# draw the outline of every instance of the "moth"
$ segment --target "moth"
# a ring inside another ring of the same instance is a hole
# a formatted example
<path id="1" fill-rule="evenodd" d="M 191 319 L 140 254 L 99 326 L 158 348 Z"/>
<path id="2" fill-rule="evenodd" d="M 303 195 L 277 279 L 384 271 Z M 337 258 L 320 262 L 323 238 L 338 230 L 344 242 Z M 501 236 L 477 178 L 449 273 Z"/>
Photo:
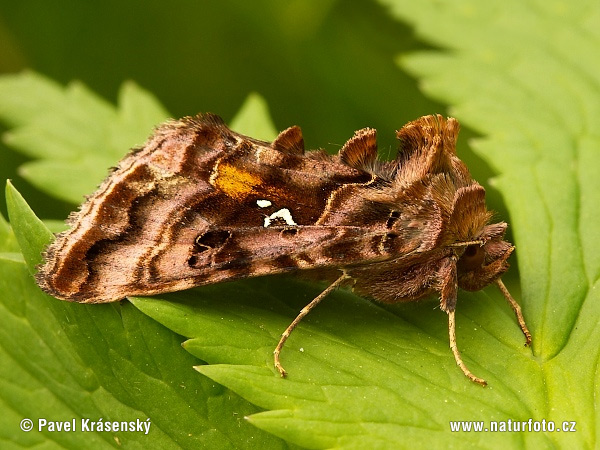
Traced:
<path id="1" fill-rule="evenodd" d="M 287 375 L 280 362 L 280 353 L 288 336 L 302 318 L 333 290 L 343 285 L 377 301 L 387 303 L 415 301 L 437 293 L 441 309 L 448 314 L 450 346 L 458 366 L 469 379 L 484 386 L 487 382 L 471 373 L 462 360 L 456 343 L 455 316 L 458 288 L 475 292 L 494 282 L 512 307 L 529 346 L 531 339 L 520 308 L 499 278 L 508 268 L 508 258 L 515 248 L 503 239 L 507 223 L 491 223 L 492 213 L 486 209 L 484 188 L 472 179 L 466 165 L 455 155 L 459 124 L 455 119 L 430 114 L 407 124 L 396 133 L 400 143 L 395 161 L 378 160 L 375 129 L 359 129 L 333 157 L 321 150 L 305 152 L 301 128 L 294 126 L 282 131 L 272 143 L 258 140 L 231 131 L 217 115 L 202 114 L 162 124 L 143 146 L 124 158 L 90 198 L 69 219 L 70 229 L 59 234 L 47 250 L 36 277 L 39 287 L 56 298 L 85 303 L 113 302 L 134 295 L 151 295 L 229 280 L 265 275 L 301 271 L 332 283 L 300 312 L 283 334 L 274 352 L 274 365 L 282 376 Z"/>

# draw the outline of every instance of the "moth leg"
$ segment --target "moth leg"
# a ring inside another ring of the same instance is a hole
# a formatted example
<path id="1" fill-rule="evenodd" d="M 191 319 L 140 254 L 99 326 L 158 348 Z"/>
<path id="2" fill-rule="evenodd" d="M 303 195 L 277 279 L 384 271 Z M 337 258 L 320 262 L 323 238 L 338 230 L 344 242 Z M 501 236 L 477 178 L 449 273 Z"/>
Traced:
<path id="1" fill-rule="evenodd" d="M 496 281 L 496 284 L 502 293 L 505 298 L 508 302 L 513 310 L 517 318 L 518 323 L 522 331 L 525 336 L 526 340 L 525 346 L 529 346 L 531 344 L 532 340 L 531 334 L 528 329 L 520 306 L 514 299 L 509 292 L 499 277 Z"/>
<path id="2" fill-rule="evenodd" d="M 280 362 L 280 353 L 286 341 L 294 329 L 298 324 L 320 301 L 337 288 L 346 280 L 351 277 L 344 271 L 342 275 L 329 286 L 308 304 L 304 307 L 293 321 L 282 334 L 278 344 L 273 352 L 274 356 L 274 365 L 277 369 L 282 377 L 285 377 L 287 373 L 282 366 Z"/>
<path id="3" fill-rule="evenodd" d="M 463 372 L 470 380 L 483 386 L 487 386 L 487 382 L 483 379 L 475 376 L 466 366 L 462 360 L 460 353 L 457 347 L 456 339 L 455 320 L 455 310 L 450 310 L 452 311 L 448 311 L 449 325 L 449 335 L 450 347 L 453 353 L 456 362 Z"/>

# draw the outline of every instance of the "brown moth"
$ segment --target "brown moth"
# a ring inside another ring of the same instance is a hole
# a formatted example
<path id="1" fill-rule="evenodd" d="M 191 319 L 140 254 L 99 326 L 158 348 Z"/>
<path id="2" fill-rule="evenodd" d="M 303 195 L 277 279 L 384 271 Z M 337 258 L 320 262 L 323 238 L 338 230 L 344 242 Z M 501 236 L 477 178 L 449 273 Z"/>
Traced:
<path id="1" fill-rule="evenodd" d="M 298 322 L 332 290 L 347 283 L 357 292 L 384 303 L 413 301 L 438 293 L 441 309 L 448 314 L 450 345 L 457 363 L 468 378 L 484 386 L 487 382 L 473 375 L 462 362 L 455 339 L 455 312 L 458 288 L 475 291 L 495 282 L 515 312 L 527 345 L 532 341 L 519 307 L 500 280 L 514 247 L 503 239 L 507 223 L 490 223 L 491 214 L 485 207 L 485 189 L 472 179 L 466 166 L 456 155 L 455 146 L 459 129 L 457 120 L 432 114 L 409 123 L 396 133 L 401 145 L 395 161 L 378 161 L 375 129 L 358 130 L 334 157 L 320 151 L 305 152 L 301 130 L 297 127 L 286 128 L 271 144 L 232 132 L 219 117 L 208 113 L 162 124 L 143 146 L 125 157 L 91 197 L 69 218 L 71 229 L 59 234 L 46 251 L 44 264 L 40 266 L 36 281 L 44 291 L 60 299 L 88 303 L 112 302 L 134 295 L 150 295 L 247 277 L 303 270 L 333 283 L 300 312 L 283 334 L 274 352 L 274 364 L 282 376 L 286 375 L 279 358 L 284 342 Z"/>

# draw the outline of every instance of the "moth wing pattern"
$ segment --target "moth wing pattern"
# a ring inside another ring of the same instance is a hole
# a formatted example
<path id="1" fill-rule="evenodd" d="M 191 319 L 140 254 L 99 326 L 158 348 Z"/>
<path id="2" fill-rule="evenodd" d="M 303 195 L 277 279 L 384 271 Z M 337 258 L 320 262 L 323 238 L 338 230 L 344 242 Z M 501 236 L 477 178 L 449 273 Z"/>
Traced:
<path id="1" fill-rule="evenodd" d="M 70 229 L 60 234 L 46 252 L 46 263 L 39 268 L 37 279 L 43 289 L 58 298 L 91 303 L 113 301 L 131 295 L 148 295 L 239 278 L 304 269 L 310 270 L 389 259 L 389 250 L 382 245 L 387 231 L 384 225 L 389 211 L 375 203 L 361 200 L 357 192 L 368 188 L 378 179 L 374 175 L 346 164 L 338 157 L 331 157 L 320 151 L 304 152 L 302 135 L 298 126 L 286 129 L 271 144 L 234 133 L 216 115 L 204 114 L 169 122 L 159 128 L 143 147 L 135 150 L 121 161 L 99 188 L 69 219 Z M 340 218 L 329 211 L 356 195 L 353 202 L 359 210 Z M 370 223 L 361 223 L 360 216 L 366 211 L 371 217 Z"/>

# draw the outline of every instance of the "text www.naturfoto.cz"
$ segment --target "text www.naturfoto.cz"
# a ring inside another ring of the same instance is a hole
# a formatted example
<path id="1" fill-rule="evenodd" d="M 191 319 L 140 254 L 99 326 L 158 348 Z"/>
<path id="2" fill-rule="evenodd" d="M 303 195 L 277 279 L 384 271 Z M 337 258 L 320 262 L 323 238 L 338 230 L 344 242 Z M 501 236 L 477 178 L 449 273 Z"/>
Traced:
<path id="1" fill-rule="evenodd" d="M 464 432 L 562 432 L 576 432 L 576 421 L 566 421 L 556 424 L 552 421 L 547 421 L 544 419 L 540 421 L 535 421 L 532 419 L 525 421 L 514 421 L 509 419 L 505 421 L 490 421 L 487 427 L 485 421 L 450 421 L 450 430 L 453 432 L 463 431 Z"/>

